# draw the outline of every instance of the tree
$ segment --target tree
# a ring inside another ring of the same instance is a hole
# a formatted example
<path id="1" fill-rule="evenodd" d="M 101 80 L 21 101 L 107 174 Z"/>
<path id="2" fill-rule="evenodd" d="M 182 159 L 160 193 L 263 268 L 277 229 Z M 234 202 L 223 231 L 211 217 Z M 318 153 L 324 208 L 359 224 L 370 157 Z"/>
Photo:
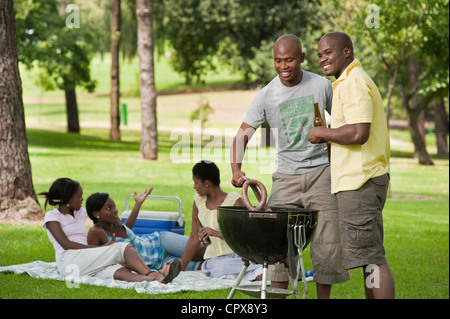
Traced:
<path id="1" fill-rule="evenodd" d="M 138 52 L 140 59 L 140 70 L 139 74 L 142 122 L 141 133 L 141 139 L 140 150 L 142 158 L 154 160 L 157 159 L 157 152 L 158 148 L 157 139 L 156 99 L 156 91 L 154 77 L 153 44 L 152 11 L 152 0 L 137 0 L 136 7 L 138 42 Z"/>
<path id="2" fill-rule="evenodd" d="M 203 0 L 168 0 L 160 3 L 155 3 L 156 8 L 159 12 L 155 15 L 157 22 L 163 32 L 163 37 L 169 39 L 170 43 L 174 50 L 173 57 L 170 62 L 175 70 L 184 76 L 186 84 L 191 84 L 195 78 L 197 82 L 201 82 L 201 78 L 204 73 L 214 69 L 214 64 L 212 58 L 217 49 L 219 30 L 205 20 Z M 163 39 L 160 34 L 159 38 Z"/>
<path id="3" fill-rule="evenodd" d="M 95 47 L 95 51 L 103 57 L 105 53 L 110 52 L 111 46 L 111 30 L 113 1 L 109 0 L 71 0 L 71 2 L 75 2 L 79 7 L 82 20 L 82 27 L 88 27 L 97 36 L 92 39 L 91 44 Z M 137 45 L 136 8 L 136 0 L 121 0 L 120 13 L 120 46 L 122 57 L 131 59 L 137 55 Z"/>
<path id="4" fill-rule="evenodd" d="M 47 90 L 58 88 L 65 91 L 68 128 L 69 132 L 79 133 L 79 127 L 78 110 L 76 98 L 76 87 L 81 86 L 91 93 L 96 88 L 96 82 L 90 78 L 90 61 L 93 50 L 89 43 L 94 36 L 88 26 L 79 27 L 70 25 L 71 15 L 77 14 L 76 10 L 69 12 L 63 16 L 59 14 L 56 0 L 34 1 L 16 0 L 17 39 L 20 61 L 28 68 L 38 67 L 40 71 L 39 83 Z M 61 11 L 65 12 L 65 7 L 60 7 Z"/>
<path id="5" fill-rule="evenodd" d="M 244 0 L 167 0 L 155 3 L 155 12 L 156 26 L 159 32 L 158 41 L 161 50 L 163 39 L 168 39 L 174 52 L 171 62 L 176 71 L 184 75 L 187 84 L 191 83 L 195 79 L 200 83 L 205 73 L 215 70 L 214 57 L 219 55 L 222 61 L 229 65 L 237 72 L 241 73 L 246 84 L 257 75 L 267 76 L 267 70 L 263 70 L 267 63 L 260 64 L 261 56 L 255 57 L 261 52 L 267 52 L 267 47 L 272 46 L 277 37 L 285 33 L 293 33 L 301 36 L 309 18 L 314 12 L 314 5 L 305 0 L 268 0 L 264 1 Z M 267 54 L 271 55 L 271 48 Z"/>
<path id="6" fill-rule="evenodd" d="M 362 28 L 370 37 L 373 42 L 372 48 L 379 56 L 383 66 L 390 76 L 389 93 L 396 87 L 401 98 L 403 108 L 406 112 L 409 129 L 419 163 L 425 165 L 434 164 L 426 149 L 425 141 L 419 125 L 420 114 L 433 99 L 448 94 L 448 66 L 449 60 L 448 42 L 449 38 L 448 29 L 448 0 L 431 0 L 413 1 L 401 0 L 393 2 L 385 0 L 373 1 L 375 11 L 379 10 L 376 17 L 379 21 L 379 27 L 368 27 Z"/>
<path id="7" fill-rule="evenodd" d="M 120 33 L 121 11 L 121 0 L 114 0 L 113 5 L 111 25 L 111 107 L 110 112 L 111 116 L 110 139 L 115 140 L 120 140 L 120 114 L 119 107 L 120 95 L 119 58 L 120 40 L 121 36 Z"/>
<path id="8" fill-rule="evenodd" d="M 441 158 L 449 158 L 449 151 L 448 147 L 447 138 L 449 128 L 448 119 L 445 108 L 444 99 L 443 97 L 439 97 L 434 100 L 434 114 L 435 130 L 437 149 L 437 156 Z"/>
<path id="9" fill-rule="evenodd" d="M 101 56 L 103 58 L 104 53 L 111 52 L 111 80 L 110 103 L 110 140 L 121 140 L 120 123 L 120 88 L 119 63 L 120 65 L 119 53 L 122 53 L 122 58 L 131 58 L 136 55 L 137 41 L 136 36 L 137 32 L 135 12 L 136 0 L 99 0 L 95 1 L 89 0 L 76 0 L 75 2 L 79 7 L 83 23 L 82 27 L 93 31 L 97 36 L 91 39 L 90 43 Z"/>
<path id="10" fill-rule="evenodd" d="M 37 201 L 32 179 L 31 166 L 28 153 L 28 145 L 26 133 L 21 81 L 18 66 L 18 58 L 17 45 L 15 31 L 15 20 L 12 0 L 0 1 L 0 53 L 0 97 L 0 212 L 7 215 L 11 212 L 15 211 L 14 207 L 24 201 L 30 200 L 37 208 L 33 208 L 34 213 L 42 213 Z"/>

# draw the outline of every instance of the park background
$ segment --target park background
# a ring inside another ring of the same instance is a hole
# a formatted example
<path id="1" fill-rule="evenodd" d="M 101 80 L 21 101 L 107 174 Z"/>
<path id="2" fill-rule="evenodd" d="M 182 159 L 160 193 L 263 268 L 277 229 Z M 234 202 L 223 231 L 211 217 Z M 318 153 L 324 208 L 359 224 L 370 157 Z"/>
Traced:
<path id="1" fill-rule="evenodd" d="M 398 1 L 393 4 L 383 1 L 260 1 L 186 1 L 154 1 L 154 70 L 156 91 L 157 157 L 149 161 L 141 152 L 142 110 L 139 62 L 134 1 L 123 1 L 119 51 L 120 97 L 116 105 L 112 105 L 111 65 L 113 59 L 111 41 L 112 13 L 112 1 L 16 1 L 16 26 L 29 154 L 34 191 L 46 191 L 57 177 L 67 176 L 81 182 L 86 197 L 96 191 L 108 192 L 122 212 L 125 195 L 153 186 L 153 194 L 180 196 L 186 218 L 186 236 L 190 233 L 193 194 L 191 170 L 196 159 L 211 159 L 219 165 L 224 190 L 233 191 L 229 161 L 229 133 L 237 130 L 255 93 L 274 76 L 271 55 L 272 42 L 282 33 L 294 33 L 301 38 L 307 58 L 302 68 L 322 74 L 317 64 L 316 44 L 321 35 L 332 30 L 347 31 L 355 41 L 355 54 L 378 85 L 384 97 L 389 115 L 392 149 L 390 165 L 391 186 L 384 214 L 387 256 L 394 275 L 397 298 L 448 298 L 448 229 L 448 1 Z M 87 286 L 68 290 L 64 283 L 35 279 L 24 276 L 0 274 L 0 298 L 226 298 L 228 290 L 197 293 L 185 293 L 158 296 L 140 295 L 133 291 Z M 53 249 L 40 223 L 15 218 L 10 210 L 0 226 L 0 265 L 19 264 L 35 260 L 54 261 Z M 262 181 L 271 190 L 270 163 L 274 149 L 259 146 L 262 137 L 256 136 L 251 146 L 249 164 L 243 163 L 247 175 Z M 353 270 L 351 281 L 333 288 L 332 299 L 364 298 L 361 270 Z M 79 130 L 73 130 L 66 109 L 68 101 L 64 92 L 75 91 Z M 58 5 L 76 4 L 80 14 L 79 28 L 73 11 L 53 11 Z M 440 119 L 445 121 L 445 147 L 437 139 Z M 78 74 L 73 87 L 66 86 L 70 74 Z M 180 144 L 180 132 L 189 132 L 189 140 Z M 118 124 L 110 120 L 113 106 L 118 114 Z M 187 149 L 188 153 L 173 153 L 174 145 Z M 423 137 L 425 149 L 421 148 L 417 132 Z M 148 207 L 159 209 L 158 204 L 147 202 Z M 121 134 L 113 138 L 113 125 Z M 309 298 L 315 298 L 315 290 L 310 288 Z M 44 210 L 43 199 L 38 197 L 40 208 Z M 51 28 L 53 21 L 59 21 L 58 27 Z M 41 34 L 44 38 L 26 41 Z M 200 131 L 195 125 L 201 120 Z"/>

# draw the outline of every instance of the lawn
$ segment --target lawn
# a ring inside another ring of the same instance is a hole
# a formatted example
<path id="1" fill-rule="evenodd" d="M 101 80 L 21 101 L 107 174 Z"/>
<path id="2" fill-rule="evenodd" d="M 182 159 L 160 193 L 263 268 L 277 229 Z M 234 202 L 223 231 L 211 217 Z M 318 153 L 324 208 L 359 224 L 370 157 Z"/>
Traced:
<path id="1" fill-rule="evenodd" d="M 122 141 L 108 141 L 109 98 L 105 95 L 110 88 L 103 82 L 100 91 L 94 94 L 79 92 L 81 135 L 65 133 L 65 113 L 63 95 L 57 92 L 41 94 L 31 83 L 24 81 L 24 94 L 28 141 L 35 192 L 45 191 L 57 177 L 67 176 L 80 181 L 84 191 L 84 198 L 97 191 L 110 193 L 120 212 L 124 209 L 123 201 L 126 195 L 154 185 L 153 195 L 174 195 L 181 198 L 186 219 L 186 236 L 190 233 L 192 204 L 194 193 L 191 171 L 194 162 L 202 158 L 215 160 L 221 171 L 222 188 L 226 191 L 236 190 L 230 184 L 231 172 L 228 160 L 230 136 L 239 125 L 255 91 L 235 91 L 188 94 L 162 95 L 158 97 L 158 161 L 144 161 L 139 156 L 139 100 L 135 97 L 126 98 L 130 109 L 130 124 L 122 127 Z M 405 131 L 393 131 L 396 141 L 392 146 L 390 195 L 384 211 L 385 229 L 385 245 L 388 259 L 396 284 L 396 297 L 402 299 L 449 299 L 449 160 L 435 159 L 435 166 L 420 166 L 411 157 L 413 148 Z M 0 298 L 89 298 L 123 298 L 226 299 L 229 289 L 204 292 L 191 292 L 158 296 L 142 294 L 133 291 L 82 285 L 76 289 L 67 289 L 64 282 L 34 279 L 27 276 L 0 274 Z M 37 260 L 54 261 L 54 250 L 40 224 L 0 224 L 0 265 L 20 264 Z M 244 169 L 248 175 L 263 182 L 270 192 L 273 150 L 251 148 L 249 154 Z M 188 135 L 188 140 L 182 140 L 178 132 L 190 132 L 195 128 L 188 117 L 202 99 L 207 99 L 215 110 L 206 126 L 224 139 L 215 139 L 204 131 L 201 139 Z M 351 270 L 351 281 L 333 287 L 332 299 L 364 299 L 362 270 Z M 308 283 L 310 300 L 316 298 L 314 283 Z M 436 153 L 435 142 L 428 136 L 429 152 Z M 306 268 L 311 268 L 308 248 L 305 254 Z M 100 77 L 107 69 L 99 64 L 97 73 Z M 145 205 L 160 209 L 159 204 L 148 201 Z M 238 291 L 234 298 L 249 298 Z"/>
<path id="2" fill-rule="evenodd" d="M 183 212 L 187 217 L 186 234 L 190 233 L 190 214 L 194 192 L 191 179 L 191 163 L 171 163 L 170 158 L 170 141 L 167 134 L 160 134 L 161 150 L 159 160 L 150 162 L 139 159 L 139 145 L 136 134 L 127 135 L 128 142 L 114 142 L 101 137 L 98 130 L 88 131 L 80 136 L 71 134 L 34 129 L 29 129 L 28 134 L 35 189 L 39 192 L 47 189 L 54 179 L 60 176 L 69 176 L 80 181 L 86 195 L 98 191 L 109 192 L 116 201 L 120 211 L 123 211 L 123 198 L 134 190 L 141 190 L 150 185 L 155 187 L 153 194 L 179 196 L 183 203 Z M 418 166 L 413 159 L 393 158 L 391 164 L 392 185 L 391 194 L 385 209 L 385 240 L 388 259 L 394 274 L 398 298 L 448 298 L 448 218 L 448 161 L 438 159 L 433 167 Z M 139 295 L 135 292 L 81 285 L 80 289 L 66 289 L 64 283 L 33 279 L 26 276 L 10 275 L 0 275 L 1 298 L 226 298 L 228 290 L 199 293 L 186 293 L 158 296 Z M 35 260 L 54 261 L 53 249 L 40 225 L 24 225 L 0 224 L 0 265 L 17 264 Z M 351 281 L 333 288 L 333 298 L 363 298 L 361 270 L 353 270 Z M 228 163 L 218 163 L 222 173 L 223 188 L 228 191 L 234 190 L 229 183 L 231 177 Z M 260 174 L 257 166 L 245 167 L 249 175 L 257 177 L 270 188 L 270 174 Z M 309 299 L 315 297 L 314 285 L 310 283 Z M 305 263 L 311 265 L 307 251 Z M 236 297 L 246 298 L 243 294 L 237 292 Z"/>

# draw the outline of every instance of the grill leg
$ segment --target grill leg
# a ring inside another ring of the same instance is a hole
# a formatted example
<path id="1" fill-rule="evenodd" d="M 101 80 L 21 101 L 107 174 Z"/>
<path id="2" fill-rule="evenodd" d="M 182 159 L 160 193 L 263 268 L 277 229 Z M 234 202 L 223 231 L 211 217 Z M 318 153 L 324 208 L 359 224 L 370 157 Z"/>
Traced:
<path id="1" fill-rule="evenodd" d="M 236 289 L 239 285 L 242 280 L 243 276 L 245 275 L 246 271 L 249 266 L 249 261 L 247 260 L 244 261 L 244 266 L 241 271 L 235 284 L 232 288 L 229 295 L 228 295 L 227 299 L 232 299 L 236 290 Z"/>
<path id="2" fill-rule="evenodd" d="M 301 254 L 299 260 L 300 268 L 300 272 L 302 275 L 302 279 L 304 286 L 304 293 L 302 297 L 302 299 L 305 299 L 307 294 L 308 294 L 308 289 L 307 285 L 305 271 L 302 257 Z M 300 248 L 299 251 L 300 253 Z"/>
<path id="3" fill-rule="evenodd" d="M 299 271 L 298 268 L 300 268 L 301 267 L 297 267 L 297 272 L 296 278 L 289 276 L 290 284 L 291 284 L 292 292 L 294 296 L 296 299 L 300 299 L 297 288 L 298 279 L 299 275 Z"/>
<path id="4" fill-rule="evenodd" d="M 266 299 L 267 281 L 268 263 L 269 262 L 265 261 L 263 263 L 263 271 L 262 282 L 261 295 L 261 299 Z"/>
<path id="5" fill-rule="evenodd" d="M 300 274 L 302 275 L 302 279 L 304 286 L 304 293 L 301 299 L 305 299 L 308 292 L 304 266 L 302 257 L 303 249 L 306 245 L 306 239 L 305 228 L 303 225 L 299 225 L 294 227 L 294 241 L 298 251 L 299 259 L 297 267 L 297 277 L 295 280 L 295 291 L 299 275 Z M 296 293 L 295 295 L 298 300 L 298 294 Z"/>

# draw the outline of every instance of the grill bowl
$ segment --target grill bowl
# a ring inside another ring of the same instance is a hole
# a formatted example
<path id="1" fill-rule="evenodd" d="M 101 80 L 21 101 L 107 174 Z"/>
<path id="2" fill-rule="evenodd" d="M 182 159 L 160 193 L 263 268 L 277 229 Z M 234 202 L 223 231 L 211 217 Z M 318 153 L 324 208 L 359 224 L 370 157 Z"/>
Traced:
<path id="1" fill-rule="evenodd" d="M 305 228 L 306 241 L 302 248 L 304 249 L 309 243 L 316 228 L 318 217 L 318 210 L 302 208 L 292 208 L 270 207 L 272 211 L 249 211 L 246 207 L 236 206 L 222 206 L 217 208 L 218 214 L 218 222 L 223 238 L 232 250 L 241 257 L 261 265 L 265 262 L 271 264 L 285 260 L 288 250 L 287 227 L 290 224 L 303 224 Z"/>

